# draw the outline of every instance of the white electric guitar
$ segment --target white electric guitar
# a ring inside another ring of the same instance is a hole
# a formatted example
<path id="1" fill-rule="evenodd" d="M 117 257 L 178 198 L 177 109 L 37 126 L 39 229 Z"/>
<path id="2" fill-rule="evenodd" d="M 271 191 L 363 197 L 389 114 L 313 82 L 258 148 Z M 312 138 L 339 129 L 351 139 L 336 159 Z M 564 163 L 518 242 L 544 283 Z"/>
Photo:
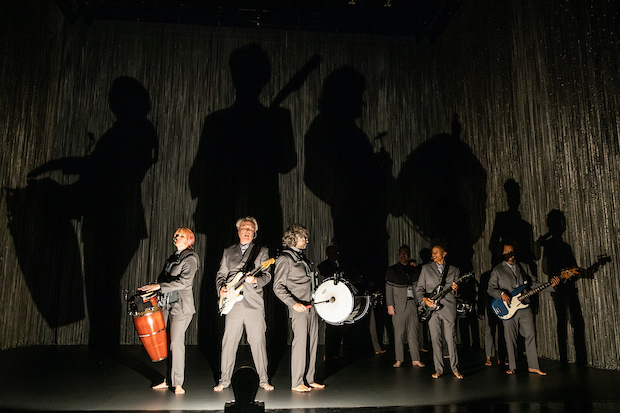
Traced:
<path id="1" fill-rule="evenodd" d="M 257 276 L 263 269 L 267 268 L 275 262 L 275 258 L 272 258 L 264 262 L 258 267 L 248 274 L 246 274 L 242 271 L 238 272 L 231 281 L 225 284 L 227 292 L 220 296 L 219 305 L 219 314 L 224 315 L 229 313 L 233 307 L 235 303 L 243 299 L 243 286 L 245 282 L 245 278 L 251 276 Z"/>

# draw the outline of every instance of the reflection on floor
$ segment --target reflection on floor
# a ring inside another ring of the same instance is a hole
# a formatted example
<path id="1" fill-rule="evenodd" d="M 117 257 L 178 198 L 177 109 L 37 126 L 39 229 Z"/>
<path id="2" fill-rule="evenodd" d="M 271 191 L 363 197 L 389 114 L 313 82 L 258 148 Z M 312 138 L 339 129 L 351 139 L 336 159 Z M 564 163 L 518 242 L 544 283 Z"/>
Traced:
<path id="1" fill-rule="evenodd" d="M 317 380 L 325 383 L 327 388 L 304 394 L 295 393 L 290 390 L 289 354 L 283 356 L 272 378 L 275 391 L 269 392 L 259 389 L 256 399 L 264 401 L 266 410 L 272 412 L 322 413 L 332 412 L 391 413 L 409 412 L 420 413 L 461 412 L 620 412 L 619 372 L 584 367 L 564 366 L 555 361 L 541 360 L 541 368 L 550 374 L 545 377 L 529 374 L 523 365 L 515 376 L 507 376 L 501 367 L 484 367 L 484 354 L 478 351 L 461 354 L 461 370 L 466 379 L 458 380 L 449 374 L 433 380 L 430 355 L 424 354 L 425 368 L 412 367 L 408 362 L 398 369 L 392 367 L 393 357 L 388 354 L 364 357 L 353 361 L 332 363 L 319 362 Z M 234 399 L 232 388 L 214 394 L 215 375 L 204 354 L 196 347 L 188 347 L 185 385 L 186 394 L 178 396 L 169 391 L 153 391 L 150 384 L 157 381 L 165 370 L 165 362 L 151 363 L 143 348 L 138 346 L 123 347 L 115 357 L 93 352 L 82 346 L 44 346 L 0 351 L 0 411 L 87 411 L 110 412 L 223 411 L 225 402 Z M 238 365 L 252 364 L 248 349 L 242 346 L 238 359 Z"/>

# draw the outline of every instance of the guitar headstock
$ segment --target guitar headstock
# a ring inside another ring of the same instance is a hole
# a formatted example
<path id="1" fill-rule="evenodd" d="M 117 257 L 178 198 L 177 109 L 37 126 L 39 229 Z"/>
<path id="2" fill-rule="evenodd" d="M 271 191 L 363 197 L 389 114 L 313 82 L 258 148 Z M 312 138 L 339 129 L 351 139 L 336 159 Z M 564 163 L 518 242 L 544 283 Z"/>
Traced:
<path id="1" fill-rule="evenodd" d="M 464 275 L 460 277 L 458 281 L 459 283 L 475 276 L 475 273 L 473 271 L 469 271 L 471 272 L 468 272 Z"/>
<path id="2" fill-rule="evenodd" d="M 262 263 L 262 268 L 267 268 L 275 262 L 275 259 L 273 258 L 270 259 Z"/>

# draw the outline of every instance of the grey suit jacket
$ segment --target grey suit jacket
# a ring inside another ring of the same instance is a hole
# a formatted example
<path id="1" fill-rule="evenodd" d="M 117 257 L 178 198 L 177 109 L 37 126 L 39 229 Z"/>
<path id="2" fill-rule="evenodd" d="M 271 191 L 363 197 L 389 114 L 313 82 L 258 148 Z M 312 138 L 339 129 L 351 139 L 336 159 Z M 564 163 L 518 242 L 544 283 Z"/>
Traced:
<path id="1" fill-rule="evenodd" d="M 240 244 L 236 244 L 229 247 L 224 250 L 219 269 L 217 273 L 215 283 L 218 296 L 221 289 L 226 283 L 231 281 L 234 277 L 245 265 L 244 256 L 249 257 L 255 244 L 251 243 L 246 252 L 242 255 Z M 243 299 L 234 305 L 240 304 L 247 308 L 254 309 L 264 309 L 263 291 L 263 287 L 269 283 L 272 277 L 269 268 L 264 268 L 256 277 L 257 284 L 245 282 L 243 289 Z M 269 260 L 268 249 L 262 246 L 254 261 L 255 268 L 260 267 L 263 262 Z"/>
<path id="2" fill-rule="evenodd" d="M 392 279 L 395 277 L 390 277 L 390 272 L 397 272 L 402 273 L 401 276 L 406 277 L 404 270 L 400 264 L 396 264 L 389 267 L 386 272 L 386 305 L 394 307 L 395 313 L 401 313 L 405 311 L 408 305 L 413 305 L 417 307 L 418 299 L 410 300 L 407 299 L 407 285 L 400 285 L 387 281 L 388 279 Z M 412 286 L 415 292 L 415 290 L 417 283 L 413 283 Z"/>
<path id="3" fill-rule="evenodd" d="M 528 265 L 524 264 L 516 265 L 517 273 L 517 278 L 506 262 L 504 261 L 493 268 L 489 281 L 487 292 L 493 298 L 501 299 L 502 292 L 505 292 L 510 295 L 515 288 L 525 283 L 525 278 L 521 272 L 523 270 L 528 274 L 532 281 L 532 285 L 528 286 L 531 288 L 535 288 L 543 284 L 533 275 Z M 554 291 L 553 287 L 549 286 L 545 291 Z"/>
<path id="4" fill-rule="evenodd" d="M 306 266 L 301 262 L 297 262 L 287 254 L 283 253 L 276 261 L 275 266 L 275 274 L 273 290 L 275 294 L 289 309 L 289 316 L 294 316 L 298 313 L 292 308 L 296 303 L 309 304 L 311 300 L 311 280 L 309 275 L 306 270 Z"/>
<path id="5" fill-rule="evenodd" d="M 437 264 L 432 262 L 422 266 L 420 277 L 419 277 L 415 291 L 416 298 L 418 302 L 422 302 L 425 294 L 430 294 L 441 282 L 441 275 L 438 270 Z M 454 293 L 449 293 L 441 299 L 440 303 L 444 307 L 437 311 L 446 315 L 447 316 L 456 317 L 456 298 Z M 458 281 L 460 277 L 460 268 L 450 265 L 446 278 L 445 287 L 443 288 L 451 288 L 452 282 Z"/>
<path id="6" fill-rule="evenodd" d="M 187 315 L 196 313 L 192 287 L 195 274 L 197 270 L 199 262 L 198 255 L 194 252 L 191 253 L 182 259 L 180 263 L 171 267 L 170 276 L 175 277 L 179 277 L 172 281 L 160 283 L 160 288 L 163 293 L 177 291 L 178 295 L 178 300 L 170 305 L 170 314 L 175 315 L 185 314 Z"/>

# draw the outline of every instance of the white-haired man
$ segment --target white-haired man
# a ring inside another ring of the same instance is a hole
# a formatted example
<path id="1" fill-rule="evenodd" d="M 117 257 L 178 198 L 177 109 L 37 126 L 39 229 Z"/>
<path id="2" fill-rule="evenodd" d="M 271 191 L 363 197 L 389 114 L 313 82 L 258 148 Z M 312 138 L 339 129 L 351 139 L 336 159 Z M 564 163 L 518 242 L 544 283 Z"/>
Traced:
<path id="1" fill-rule="evenodd" d="M 221 372 L 219 383 L 214 387 L 214 391 L 219 392 L 230 386 L 235 363 L 237 350 L 244 328 L 259 378 L 259 385 L 265 390 L 270 391 L 275 388 L 269 383 L 267 371 L 266 330 L 265 313 L 263 295 L 263 287 L 271 281 L 271 275 L 268 268 L 262 268 L 260 275 L 254 276 L 246 276 L 243 286 L 243 299 L 235 303 L 232 308 L 225 316 L 225 329 L 222 341 Z M 269 259 L 268 249 L 253 242 L 259 225 L 254 217 L 245 217 L 238 220 L 236 226 L 240 242 L 225 249 L 216 278 L 216 288 L 220 297 L 227 292 L 226 283 L 231 281 L 241 271 L 245 273 L 259 267 Z"/>

